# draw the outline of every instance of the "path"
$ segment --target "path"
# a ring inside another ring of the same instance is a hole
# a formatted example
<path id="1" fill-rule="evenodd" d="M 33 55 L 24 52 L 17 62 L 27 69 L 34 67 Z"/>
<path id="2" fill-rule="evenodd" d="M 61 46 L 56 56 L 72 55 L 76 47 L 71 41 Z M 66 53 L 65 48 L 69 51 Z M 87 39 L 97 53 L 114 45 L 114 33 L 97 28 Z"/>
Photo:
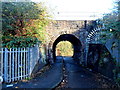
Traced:
<path id="1" fill-rule="evenodd" d="M 112 88 L 114 85 L 107 80 L 105 80 L 102 76 L 98 76 L 98 75 L 91 72 L 85 69 L 78 64 L 76 64 L 76 63 L 73 59 L 69 57 L 65 57 L 64 60 L 64 64 L 65 72 L 64 74 L 65 78 L 61 84 L 65 84 L 66 85 L 62 85 L 64 86 L 60 85 L 57 87 L 56 88 L 56 89 L 59 88 L 59 87 L 62 88 Z M 60 87 L 60 86 L 61 86 L 63 87 Z"/>
<path id="2" fill-rule="evenodd" d="M 28 82 L 20 82 L 16 84 L 12 85 L 14 86 L 9 88 L 12 88 L 39 88 L 56 89 L 61 88 L 65 89 L 63 88 L 112 88 L 113 86 L 110 82 L 104 79 L 104 78 L 85 69 L 75 62 L 72 58 L 68 57 L 58 57 L 56 61 L 57 62 L 53 64 L 49 70 L 45 72 L 41 75 L 33 79 Z M 6 88 L 5 86 L 4 88 Z"/>
<path id="3" fill-rule="evenodd" d="M 61 81 L 63 76 L 61 75 L 63 75 L 62 72 L 62 65 L 63 65 L 61 61 L 59 62 L 60 61 L 57 62 L 51 66 L 52 67 L 41 75 L 27 82 L 20 82 L 16 84 L 12 84 L 14 85 L 11 87 L 8 88 L 53 88 L 57 86 Z M 6 88 L 6 85 L 3 85 L 3 88 Z"/>

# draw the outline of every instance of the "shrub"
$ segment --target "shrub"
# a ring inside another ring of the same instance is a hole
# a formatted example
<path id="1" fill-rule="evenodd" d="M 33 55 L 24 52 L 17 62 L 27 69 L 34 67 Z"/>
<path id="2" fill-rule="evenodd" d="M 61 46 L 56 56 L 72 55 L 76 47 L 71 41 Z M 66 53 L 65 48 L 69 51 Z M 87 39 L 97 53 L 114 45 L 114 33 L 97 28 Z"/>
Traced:
<path id="1" fill-rule="evenodd" d="M 37 43 L 41 43 L 40 42 L 37 38 L 33 37 L 22 37 L 24 36 L 20 37 L 15 36 L 17 37 L 5 36 L 3 36 L 2 39 L 3 40 L 2 43 L 2 47 L 12 48 L 21 47 L 29 47 L 33 46 Z"/>

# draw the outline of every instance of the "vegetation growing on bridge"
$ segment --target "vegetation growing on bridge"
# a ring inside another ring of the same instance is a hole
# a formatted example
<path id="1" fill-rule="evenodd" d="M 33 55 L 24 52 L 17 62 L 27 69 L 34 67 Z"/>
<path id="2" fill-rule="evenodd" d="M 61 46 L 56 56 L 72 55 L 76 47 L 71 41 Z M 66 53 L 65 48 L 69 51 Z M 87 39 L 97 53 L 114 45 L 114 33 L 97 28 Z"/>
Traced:
<path id="1" fill-rule="evenodd" d="M 116 1 L 116 6 L 114 10 L 110 13 L 106 14 L 105 15 L 101 21 L 103 21 L 100 23 L 103 23 L 105 27 L 105 28 L 104 32 L 107 34 L 108 32 L 110 36 L 110 33 L 115 37 L 113 38 L 120 39 L 120 1 L 118 1 L 117 3 Z M 106 37 L 105 33 L 104 35 L 103 33 L 102 37 Z"/>
<path id="2" fill-rule="evenodd" d="M 103 37 L 100 39 L 105 39 L 105 43 L 108 39 L 109 38 L 113 38 L 117 41 L 115 42 L 113 42 L 112 45 L 111 50 L 113 51 L 114 48 L 118 47 L 118 56 L 120 53 L 120 46 L 119 48 L 120 40 L 120 1 L 119 0 L 116 2 L 116 6 L 113 11 L 113 12 L 106 14 L 101 21 L 103 21 L 100 23 L 104 24 L 105 28 L 102 33 L 101 37 Z M 118 85 L 119 84 L 120 86 L 120 62 L 119 64 L 120 61 L 116 62 L 116 58 L 114 58 L 114 61 L 116 65 L 115 69 L 113 70 L 114 74 L 114 78 Z M 117 43 L 119 44 L 116 44 Z M 117 52 L 116 53 L 117 55 Z"/>
<path id="3" fill-rule="evenodd" d="M 49 17 L 47 13 L 47 9 L 41 3 L 27 2 L 2 2 L 2 32 L 3 36 L 2 39 L 3 47 L 9 47 L 7 48 L 14 47 L 19 47 L 32 46 L 39 41 L 45 42 L 45 32 L 44 28 L 47 24 L 49 20 L 48 19 L 47 17 Z"/>

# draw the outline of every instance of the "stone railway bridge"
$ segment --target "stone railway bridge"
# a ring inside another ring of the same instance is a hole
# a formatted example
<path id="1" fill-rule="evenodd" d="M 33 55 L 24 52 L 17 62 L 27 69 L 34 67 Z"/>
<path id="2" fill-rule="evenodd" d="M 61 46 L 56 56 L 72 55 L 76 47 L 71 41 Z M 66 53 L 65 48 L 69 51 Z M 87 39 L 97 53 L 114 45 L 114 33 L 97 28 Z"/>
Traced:
<path id="1" fill-rule="evenodd" d="M 115 53 L 119 51 L 118 47 L 112 50 L 111 49 L 113 43 L 117 41 L 113 40 L 115 39 L 111 39 L 106 42 L 106 44 L 103 44 L 100 39 L 101 32 L 104 28 L 98 21 L 90 20 L 57 20 L 55 21 L 51 21 L 47 27 L 46 28 L 46 29 L 48 33 L 47 41 L 46 54 L 47 59 L 49 63 L 54 62 L 55 62 L 56 58 L 56 45 L 61 41 L 70 41 L 73 46 L 74 50 L 73 59 L 76 60 L 77 63 L 83 66 L 90 68 L 95 71 L 101 73 L 106 76 L 113 79 L 114 75 L 113 71 L 115 68 L 115 64 L 113 58 L 116 58 L 116 61 L 119 62 L 119 53 Z"/>
<path id="2" fill-rule="evenodd" d="M 88 20 L 73 20 L 75 21 L 71 20 L 58 20 L 50 22 L 48 26 L 46 28 L 47 31 L 49 35 L 48 35 L 49 37 L 47 38 L 48 48 L 47 47 L 48 51 L 48 60 L 52 61 L 53 59 L 55 62 L 56 54 L 56 45 L 61 41 L 68 41 L 72 43 L 74 48 L 74 56 L 73 54 L 74 59 L 80 63 L 86 64 L 87 59 L 86 56 L 87 58 L 86 49 L 87 45 L 86 40 L 88 36 L 88 35 L 93 29 L 97 27 L 96 21 Z"/>
<path id="3" fill-rule="evenodd" d="M 114 39 L 113 41 L 109 40 L 106 46 L 102 43 L 100 41 L 100 32 L 105 28 L 101 25 L 100 25 L 98 21 L 88 20 L 58 20 L 54 21 L 51 21 L 49 24 L 46 28 L 47 35 L 46 40 L 47 38 L 47 43 L 45 47 L 45 52 L 43 58 L 43 59 L 44 60 L 40 61 L 42 56 L 39 55 L 39 49 L 35 48 L 34 51 L 34 53 L 32 49 L 30 49 L 30 58 L 31 58 L 33 62 L 31 62 L 30 63 L 30 72 L 34 77 L 34 74 L 40 70 L 44 65 L 49 64 L 56 62 L 56 60 L 60 61 L 57 59 L 56 58 L 56 46 L 59 42 L 64 41 L 70 41 L 73 46 L 74 51 L 72 60 L 68 57 L 62 61 L 66 62 L 64 65 L 68 70 L 69 72 L 70 68 L 72 70 L 76 70 L 81 65 L 91 69 L 94 71 L 98 72 L 112 79 L 114 79 L 114 75 L 115 65 L 113 58 L 113 56 L 117 55 L 116 56 L 116 60 L 118 60 L 117 62 L 119 62 L 118 55 L 119 56 L 116 52 L 118 49 L 119 48 L 116 48 L 111 51 L 110 52 L 111 48 L 110 45 L 115 43 Z M 58 72 L 59 70 L 55 69 L 60 67 L 55 66 L 58 64 L 60 65 L 63 63 L 56 63 L 51 65 L 55 65 L 54 69 L 51 69 L 53 75 L 54 70 Z M 74 65 L 69 67 L 69 66 L 71 62 L 75 62 Z M 56 77 L 62 74 L 56 73 L 55 74 L 56 76 L 54 77 Z M 39 56 L 41 56 L 37 58 L 39 59 L 33 58 L 36 57 L 36 54 Z M 70 61 L 69 65 L 66 63 Z M 33 61 L 37 60 L 39 61 L 35 62 Z M 43 63 L 40 64 L 40 62 L 42 62 Z M 49 78 L 50 80 L 51 82 L 51 78 Z M 46 74 L 45 77 L 43 78 L 46 78 Z M 76 80 L 78 79 L 73 78 Z M 62 67 L 61 70 L 63 70 Z M 81 73 L 78 74 L 81 75 Z M 74 81 L 69 81 L 72 82 Z M 77 65 L 76 63 L 77 61 Z M 34 64 L 36 63 L 36 65 Z M 6 73 L 5 75 L 7 75 Z M 12 75 L 11 73 L 10 75 Z M 28 86 L 30 86 L 29 84 Z M 44 82 L 44 79 L 43 80 Z M 81 80 L 80 81 L 81 83 Z"/>
<path id="4" fill-rule="evenodd" d="M 72 43 L 74 50 L 73 59 L 77 61 L 77 63 L 83 66 L 90 68 L 95 71 L 100 73 L 108 77 L 113 79 L 114 77 L 114 72 L 117 62 L 118 64 L 120 59 L 119 52 L 119 45 L 119 41 L 112 37 L 109 39 L 104 43 L 103 44 L 102 39 L 104 42 L 104 38 L 101 38 L 101 35 L 110 35 L 105 32 L 102 31 L 106 28 L 101 24 L 100 25 L 99 21 L 91 20 L 57 20 L 55 21 L 51 21 L 47 27 L 46 28 L 47 33 L 48 31 L 47 43 L 46 52 L 46 56 L 49 63 L 54 62 L 55 62 L 56 58 L 56 45 L 61 41 L 68 41 Z M 116 45 L 116 47 L 115 47 L 113 48 L 114 45 Z"/>

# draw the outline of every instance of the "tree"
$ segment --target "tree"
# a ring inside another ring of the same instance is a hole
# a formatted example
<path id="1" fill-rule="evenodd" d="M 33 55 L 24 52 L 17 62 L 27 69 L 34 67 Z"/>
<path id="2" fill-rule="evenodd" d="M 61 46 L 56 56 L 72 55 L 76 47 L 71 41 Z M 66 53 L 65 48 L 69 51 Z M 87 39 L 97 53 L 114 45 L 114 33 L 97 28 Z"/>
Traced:
<path id="1" fill-rule="evenodd" d="M 49 21 L 47 17 L 49 17 L 47 13 L 47 11 L 45 7 L 43 7 L 41 3 L 27 2 L 2 2 L 2 29 L 3 39 L 3 43 L 10 42 L 12 38 L 8 40 L 8 38 L 12 37 L 16 37 L 18 38 L 19 36 L 21 40 L 21 37 L 28 38 L 28 37 L 30 38 L 38 38 L 39 40 L 44 42 L 44 38 L 46 37 L 43 37 L 45 33 L 44 27 L 47 25 L 48 21 Z M 7 36 L 7 40 L 6 38 Z M 35 40 L 37 39 L 33 39 Z"/>
<path id="2" fill-rule="evenodd" d="M 2 26 L 3 31 L 3 35 L 7 35 L 12 34 L 13 36 L 15 35 L 20 36 L 18 35 L 22 35 L 26 32 L 23 31 L 25 31 L 25 27 L 32 25 L 31 26 L 33 25 L 33 21 L 38 19 L 40 20 L 44 19 L 45 20 L 44 18 L 46 17 L 45 15 L 45 11 L 42 7 L 41 9 L 40 3 L 38 8 L 38 4 L 31 2 L 3 2 L 2 5 L 2 18 L 3 28 Z"/>
<path id="3" fill-rule="evenodd" d="M 111 13 L 110 13 L 107 14 L 103 17 L 102 22 L 105 26 L 107 31 L 108 31 L 112 32 L 114 37 L 118 39 L 120 39 L 120 1 L 118 1 L 117 4 L 117 6 L 115 10 Z"/>

